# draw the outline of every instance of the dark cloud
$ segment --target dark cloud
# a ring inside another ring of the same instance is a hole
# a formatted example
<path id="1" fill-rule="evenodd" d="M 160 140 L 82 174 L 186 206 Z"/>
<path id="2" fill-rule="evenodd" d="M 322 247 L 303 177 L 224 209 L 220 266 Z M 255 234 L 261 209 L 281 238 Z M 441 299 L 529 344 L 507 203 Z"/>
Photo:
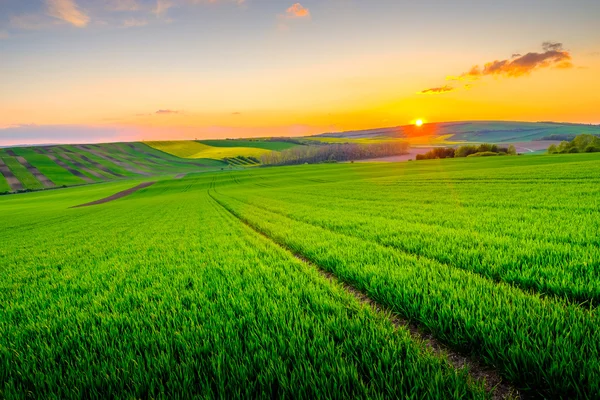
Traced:
<path id="1" fill-rule="evenodd" d="M 542 45 L 543 50 L 547 52 L 550 51 L 562 51 L 563 49 L 563 44 L 561 43 L 548 42 L 544 42 Z"/>
<path id="2" fill-rule="evenodd" d="M 417 93 L 419 94 L 441 94 L 450 92 L 456 89 L 453 88 L 453 87 L 446 85 L 441 87 L 436 87 L 424 90 L 420 92 Z"/>
<path id="3" fill-rule="evenodd" d="M 515 53 L 513 54 L 512 54 L 511 58 L 514 58 L 519 57 L 522 55 L 519 53 Z"/>
<path id="4" fill-rule="evenodd" d="M 472 67 L 469 71 L 464 73 L 457 77 L 449 77 L 448 80 L 463 80 L 467 79 L 474 80 L 487 75 L 497 76 L 516 77 L 530 74 L 534 71 L 544 68 L 552 67 L 559 68 L 569 68 L 573 67 L 571 53 L 563 49 L 563 45 L 559 43 L 545 42 L 542 44 L 543 52 L 530 52 L 524 55 L 513 54 L 513 59 L 509 60 L 497 60 L 484 64 L 482 68 L 478 65 Z"/>

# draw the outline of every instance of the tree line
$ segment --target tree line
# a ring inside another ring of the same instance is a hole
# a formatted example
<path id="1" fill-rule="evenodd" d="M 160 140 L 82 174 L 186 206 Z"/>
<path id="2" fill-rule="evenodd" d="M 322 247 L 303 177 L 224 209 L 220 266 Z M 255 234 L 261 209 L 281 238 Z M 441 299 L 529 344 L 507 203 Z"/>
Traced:
<path id="1" fill-rule="evenodd" d="M 467 157 L 488 156 L 511 155 L 518 155 L 514 144 L 507 147 L 500 147 L 495 144 L 481 144 L 479 145 L 466 145 L 455 148 L 451 147 L 442 147 L 433 149 L 424 154 L 418 154 L 415 160 L 437 159 L 452 158 Z"/>
<path id="2" fill-rule="evenodd" d="M 569 141 L 562 141 L 559 145 L 551 144 L 547 150 L 548 154 L 580 153 L 587 152 L 589 153 L 594 152 L 600 152 L 600 137 L 595 135 L 587 134 L 581 134 L 576 136 L 573 140 Z"/>
<path id="3" fill-rule="evenodd" d="M 409 144 L 401 142 L 382 142 L 384 143 L 362 144 L 341 144 L 311 145 L 299 146 L 278 152 L 271 152 L 261 156 L 261 162 L 265 165 L 289 165 L 309 163 L 321 163 L 358 160 L 407 154 L 409 149 Z"/>

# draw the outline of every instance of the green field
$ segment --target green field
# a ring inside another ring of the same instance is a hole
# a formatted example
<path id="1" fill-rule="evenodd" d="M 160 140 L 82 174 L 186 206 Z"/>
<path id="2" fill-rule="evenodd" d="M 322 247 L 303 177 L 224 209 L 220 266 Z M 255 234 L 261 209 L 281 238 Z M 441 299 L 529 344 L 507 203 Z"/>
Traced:
<path id="1" fill-rule="evenodd" d="M 135 179 L 141 177 L 157 177 L 172 176 L 190 173 L 215 171 L 225 167 L 230 168 L 225 162 L 212 159 L 205 159 L 187 160 L 159 151 L 142 143 L 105 143 L 107 144 L 50 146 L 36 147 L 18 147 L 10 149 L 17 155 L 22 157 L 52 183 L 59 187 L 64 187 L 126 179 Z M 44 185 L 37 180 L 17 159 L 8 155 L 6 150 L 0 150 L 0 156 L 23 186 L 24 190 L 39 190 L 44 189 Z M 0 174 L 0 193 L 10 192 L 5 177 Z"/>
<path id="2" fill-rule="evenodd" d="M 219 147 L 224 147 L 233 148 L 237 147 L 250 148 L 256 148 L 276 151 L 280 151 L 292 148 L 298 146 L 298 144 L 289 142 L 265 140 L 261 140 L 257 139 L 253 140 L 243 140 L 238 139 L 234 140 L 202 140 L 198 142 L 204 144 L 208 146 Z"/>
<path id="3" fill-rule="evenodd" d="M 389 164 L 330 164 L 195 172 L 177 180 L 165 174 L 152 186 L 107 204 L 74 209 L 69 207 L 100 199 L 155 177 L 137 177 L 67 189 L 1 196 L 0 265 L 0 366 L 0 398 L 34 397 L 220 398 L 486 398 L 503 396 L 479 380 L 477 370 L 460 369 L 449 357 L 434 351 L 421 340 L 425 336 L 496 371 L 505 383 L 527 397 L 595 399 L 600 392 L 600 249 L 600 153 L 517 157 L 466 158 Z M 396 317 L 412 322 L 412 329 L 395 323 Z"/>
<path id="4" fill-rule="evenodd" d="M 180 158 L 197 159 L 206 159 L 221 160 L 225 158 L 231 158 L 239 156 L 254 157 L 260 158 L 260 156 L 271 151 L 260 147 L 240 147 L 218 146 L 208 145 L 195 141 L 151 141 L 143 143 L 153 148 Z"/>

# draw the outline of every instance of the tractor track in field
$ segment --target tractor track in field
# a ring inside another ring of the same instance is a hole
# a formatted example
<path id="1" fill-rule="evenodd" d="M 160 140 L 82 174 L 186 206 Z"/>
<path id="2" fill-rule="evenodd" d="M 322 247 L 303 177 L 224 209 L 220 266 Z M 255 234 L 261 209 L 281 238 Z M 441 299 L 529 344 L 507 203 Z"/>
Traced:
<path id="1" fill-rule="evenodd" d="M 12 191 L 16 192 L 17 191 L 25 189 L 22 184 L 18 179 L 0 157 L 0 174 L 2 174 L 6 180 Z"/>
<path id="2" fill-rule="evenodd" d="M 548 288 L 541 288 L 533 286 L 527 286 L 521 281 L 514 279 L 510 280 L 498 275 L 487 275 L 483 272 L 466 268 L 462 266 L 458 266 L 434 256 L 424 254 L 418 251 L 411 250 L 394 244 L 384 243 L 372 238 L 365 238 L 331 228 L 313 221 L 308 221 L 301 218 L 278 211 L 270 209 L 265 206 L 242 200 L 234 199 L 237 201 L 264 211 L 272 213 L 290 220 L 318 228 L 349 238 L 361 240 L 412 256 L 442 265 L 449 268 L 455 268 L 475 274 L 496 283 L 504 283 L 513 285 L 523 292 L 529 295 L 538 295 L 544 298 L 558 297 L 567 303 L 587 309 L 588 308 L 597 309 L 596 298 L 582 297 L 570 297 L 559 291 L 552 291 Z"/>
<path id="3" fill-rule="evenodd" d="M 486 390 L 491 394 L 493 400 L 506 399 L 522 399 L 527 398 L 515 388 L 503 379 L 498 371 L 484 364 L 473 356 L 454 350 L 436 339 L 431 333 L 423 331 L 415 322 L 400 316 L 389 308 L 377 302 L 361 291 L 340 279 L 334 274 L 328 271 L 287 246 L 275 240 L 257 228 L 249 222 L 226 206 L 211 193 L 212 185 L 207 192 L 211 199 L 231 215 L 252 230 L 274 244 L 317 271 L 330 282 L 343 288 L 362 304 L 369 307 L 375 312 L 383 315 L 393 324 L 396 329 L 402 328 L 407 329 L 415 340 L 422 343 L 435 354 L 446 358 L 451 366 L 457 370 L 467 367 L 470 375 L 475 381 L 484 382 Z"/>
<path id="4" fill-rule="evenodd" d="M 7 154 L 14 157 L 20 164 L 24 167 L 46 188 L 52 188 L 57 186 L 51 181 L 44 175 L 35 167 L 30 164 L 24 157 L 19 156 L 11 149 L 7 149 Z"/>
<path id="5" fill-rule="evenodd" d="M 145 182 L 133 187 L 114 194 L 105 198 L 90 202 L 70 207 L 71 208 L 76 208 L 85 207 L 107 203 L 130 195 L 140 190 L 151 186 L 157 182 L 153 181 L 151 182 Z"/>

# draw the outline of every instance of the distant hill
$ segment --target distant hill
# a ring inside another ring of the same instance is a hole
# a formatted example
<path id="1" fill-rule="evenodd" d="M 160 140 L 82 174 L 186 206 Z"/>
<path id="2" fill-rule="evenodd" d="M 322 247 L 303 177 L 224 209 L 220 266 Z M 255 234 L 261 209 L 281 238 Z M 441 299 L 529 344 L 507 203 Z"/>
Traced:
<path id="1" fill-rule="evenodd" d="M 413 125 L 334 133 L 326 133 L 313 136 L 325 142 L 324 138 L 349 139 L 381 139 L 385 137 L 411 139 L 422 137 L 428 137 L 437 138 L 439 142 L 455 143 L 470 142 L 512 143 L 545 140 L 565 140 L 574 135 L 585 133 L 600 135 L 600 125 L 594 125 L 548 122 L 534 122 L 486 121 L 467 121 L 463 122 L 432 123 L 417 127 Z"/>

